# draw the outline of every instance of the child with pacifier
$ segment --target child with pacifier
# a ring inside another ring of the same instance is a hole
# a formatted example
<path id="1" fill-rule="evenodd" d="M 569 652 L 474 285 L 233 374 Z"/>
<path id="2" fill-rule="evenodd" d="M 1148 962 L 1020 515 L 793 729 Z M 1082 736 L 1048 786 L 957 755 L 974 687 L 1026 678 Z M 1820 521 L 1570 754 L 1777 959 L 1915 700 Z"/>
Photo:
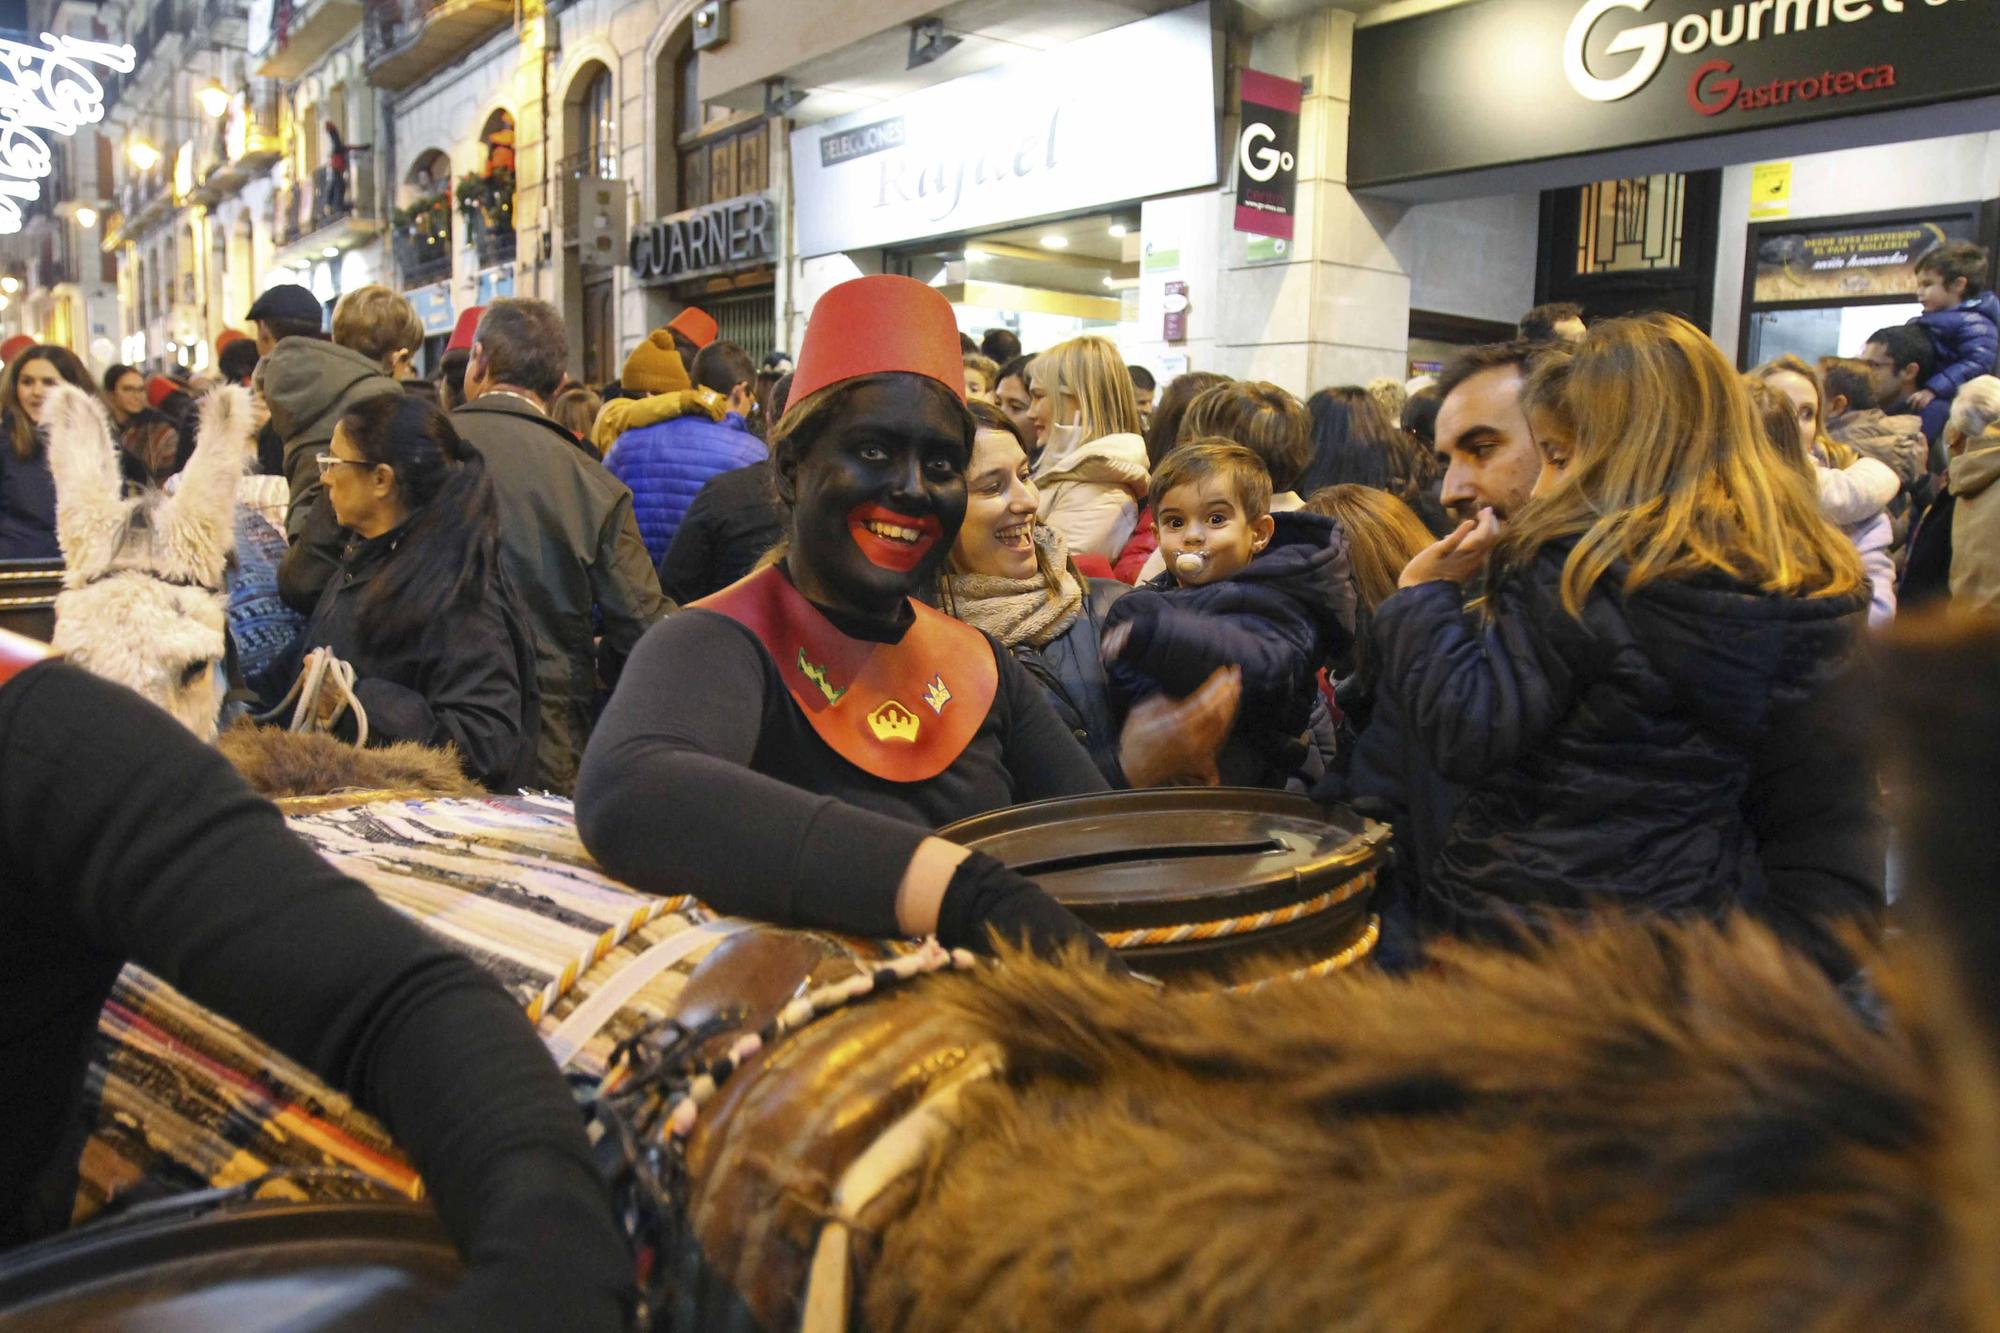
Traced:
<path id="1" fill-rule="evenodd" d="M 1242 699 L 1235 731 L 1217 762 L 1225 785 L 1283 787 L 1304 762 L 1318 667 L 1346 647 L 1354 629 L 1355 595 L 1344 534 L 1332 518 L 1306 512 L 1270 513 L 1271 477 L 1256 453 L 1225 439 L 1210 436 L 1177 446 L 1161 462 L 1151 479 L 1150 496 L 1168 571 L 1118 600 L 1107 615 L 1103 649 L 1116 702 L 1125 708 L 1157 692 L 1184 698 L 1220 666 L 1241 668 Z"/>

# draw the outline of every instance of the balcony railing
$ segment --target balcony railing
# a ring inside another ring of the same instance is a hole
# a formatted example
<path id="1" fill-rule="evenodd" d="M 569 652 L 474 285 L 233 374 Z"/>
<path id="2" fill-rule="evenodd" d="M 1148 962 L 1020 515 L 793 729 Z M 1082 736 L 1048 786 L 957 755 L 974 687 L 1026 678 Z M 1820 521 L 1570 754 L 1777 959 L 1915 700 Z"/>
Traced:
<path id="1" fill-rule="evenodd" d="M 315 169 L 310 181 L 276 191 L 274 196 L 276 213 L 274 231 L 279 245 L 292 243 L 344 219 L 373 220 L 373 210 L 368 201 L 353 191 L 358 181 L 352 169 L 342 188 L 336 190 L 335 176 L 330 167 L 323 165 Z"/>
<path id="2" fill-rule="evenodd" d="M 362 16 L 361 0 L 278 0 L 267 45 L 252 54 L 260 77 L 293 80 L 352 33 Z"/>
<path id="3" fill-rule="evenodd" d="M 393 92 L 406 89 L 434 71 L 449 64 L 513 22 L 514 0 L 368 0 L 364 29 L 364 50 L 369 82 Z"/>
<path id="4" fill-rule="evenodd" d="M 490 227 L 482 218 L 474 222 L 474 244 L 478 267 L 483 269 L 511 263 L 515 260 L 517 252 L 517 235 L 512 226 Z"/>
<path id="5" fill-rule="evenodd" d="M 447 195 L 437 195 L 418 201 L 411 208 L 397 211 L 393 247 L 403 287 L 409 289 L 448 278 L 452 271 L 450 204 Z"/>

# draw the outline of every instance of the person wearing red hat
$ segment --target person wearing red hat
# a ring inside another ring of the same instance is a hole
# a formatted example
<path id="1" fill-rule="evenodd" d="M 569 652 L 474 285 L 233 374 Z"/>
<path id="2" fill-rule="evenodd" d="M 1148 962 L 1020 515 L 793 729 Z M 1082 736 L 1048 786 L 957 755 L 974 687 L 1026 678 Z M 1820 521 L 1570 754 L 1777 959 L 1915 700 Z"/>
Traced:
<path id="1" fill-rule="evenodd" d="M 691 367 L 698 352 L 716 340 L 720 328 L 712 316 L 697 307 L 687 306 L 665 325 L 683 365 Z"/>
<path id="2" fill-rule="evenodd" d="M 773 563 L 653 628 L 633 654 L 586 752 L 575 800 L 581 838 L 606 869 L 647 892 L 693 892 L 720 910 L 791 924 L 880 936 L 936 935 L 950 947 L 988 948 L 990 931 L 1046 951 L 1073 940 L 1102 952 L 1093 935 L 1037 886 L 990 858 L 929 835 L 929 828 L 1018 801 L 1101 790 L 1105 781 L 1022 667 L 982 633 L 914 599 L 932 581 L 964 518 L 974 422 L 965 406 L 956 328 L 948 302 L 927 285 L 887 274 L 851 280 L 824 294 L 813 313 L 772 454 L 775 489 L 791 513 L 787 543 Z M 1132 735 L 1124 773 L 1143 782 L 1184 758 L 1149 742 L 1214 750 L 1234 713 L 1233 687 L 1224 679 L 1190 700 L 1167 728 Z"/>

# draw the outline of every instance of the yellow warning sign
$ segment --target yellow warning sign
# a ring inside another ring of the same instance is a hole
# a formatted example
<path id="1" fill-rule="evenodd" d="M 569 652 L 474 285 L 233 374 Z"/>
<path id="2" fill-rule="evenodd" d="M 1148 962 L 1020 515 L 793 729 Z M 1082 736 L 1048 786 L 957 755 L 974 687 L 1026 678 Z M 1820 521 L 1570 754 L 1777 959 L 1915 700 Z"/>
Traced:
<path id="1" fill-rule="evenodd" d="M 1787 218 L 1789 214 L 1792 173 L 1792 162 L 1756 163 L 1752 169 L 1749 219 L 1753 222 Z"/>

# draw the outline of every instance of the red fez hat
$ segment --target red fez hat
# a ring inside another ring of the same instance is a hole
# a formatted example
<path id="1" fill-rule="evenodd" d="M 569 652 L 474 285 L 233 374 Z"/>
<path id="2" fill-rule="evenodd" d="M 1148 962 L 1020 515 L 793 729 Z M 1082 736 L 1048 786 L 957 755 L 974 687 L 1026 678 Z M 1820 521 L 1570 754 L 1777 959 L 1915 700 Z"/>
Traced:
<path id="1" fill-rule="evenodd" d="M 146 389 L 148 404 L 155 408 L 159 408 L 162 402 L 171 394 L 180 390 L 181 386 L 165 376 L 155 375 L 148 379 Z"/>
<path id="2" fill-rule="evenodd" d="M 699 348 L 704 348 L 716 339 L 720 328 L 714 319 L 705 312 L 693 306 L 688 306 L 666 325 L 668 329 L 678 333 Z"/>
<path id="3" fill-rule="evenodd" d="M 215 340 L 215 350 L 219 353 L 233 343 L 245 339 L 247 335 L 240 331 L 227 327 Z"/>
<path id="4" fill-rule="evenodd" d="M 950 304 L 935 288 L 911 278 L 889 274 L 856 278 L 835 286 L 820 297 L 811 314 L 796 367 L 788 406 L 802 403 L 809 395 L 832 384 L 874 373 L 905 372 L 932 377 L 964 400 L 964 377 L 957 324 Z"/>
<path id="5" fill-rule="evenodd" d="M 0 343 L 0 363 L 9 363 L 24 350 L 35 345 L 36 341 L 33 337 L 25 334 L 17 334 Z"/>
<path id="6" fill-rule="evenodd" d="M 466 308 L 460 313 L 446 348 L 447 351 L 458 350 L 470 350 L 474 340 L 477 326 L 486 309 L 483 305 Z"/>

